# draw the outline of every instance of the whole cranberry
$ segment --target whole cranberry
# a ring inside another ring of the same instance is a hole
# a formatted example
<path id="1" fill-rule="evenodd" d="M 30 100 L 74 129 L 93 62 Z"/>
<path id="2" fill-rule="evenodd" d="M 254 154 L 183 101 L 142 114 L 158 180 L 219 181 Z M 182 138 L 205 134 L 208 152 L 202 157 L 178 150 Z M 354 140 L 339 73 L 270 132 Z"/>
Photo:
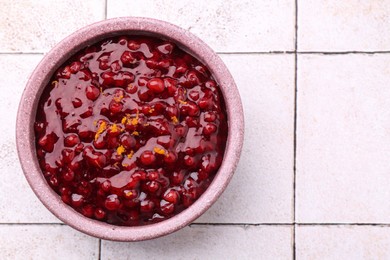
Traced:
<path id="1" fill-rule="evenodd" d="M 141 163 L 145 165 L 149 165 L 153 164 L 156 160 L 156 158 L 153 152 L 149 150 L 144 151 L 141 155 L 140 158 Z"/>
<path id="2" fill-rule="evenodd" d="M 94 101 L 98 98 L 100 94 L 100 91 L 96 86 L 92 85 L 91 85 L 86 88 L 86 97 L 91 100 Z"/>
<path id="3" fill-rule="evenodd" d="M 206 124 L 203 128 L 203 129 L 202 133 L 207 136 L 208 136 L 216 132 L 217 128 L 215 124 L 211 123 Z"/>
<path id="4" fill-rule="evenodd" d="M 125 147 L 123 148 L 129 149 L 134 148 L 136 145 L 136 139 L 134 137 L 127 133 L 123 134 L 120 138 L 120 140 L 121 144 Z"/>
<path id="5" fill-rule="evenodd" d="M 153 78 L 148 81 L 147 86 L 149 89 L 155 93 L 160 93 L 164 91 L 165 90 L 164 81 L 162 79 L 158 78 Z"/>
<path id="6" fill-rule="evenodd" d="M 170 189 L 166 191 L 163 195 L 163 199 L 174 204 L 177 204 L 179 201 L 179 194 L 176 190 L 172 189 Z"/>
<path id="7" fill-rule="evenodd" d="M 141 201 L 140 206 L 140 211 L 143 212 L 147 213 L 152 212 L 153 208 L 154 210 L 155 205 L 156 204 L 152 201 L 148 199 L 144 199 L 146 200 Z"/>
<path id="8" fill-rule="evenodd" d="M 58 137 L 53 131 L 52 133 L 45 135 L 38 140 L 38 143 L 40 147 L 47 152 L 51 152 L 54 150 L 54 146 L 58 139 Z"/>
<path id="9" fill-rule="evenodd" d="M 174 212 L 175 207 L 174 204 L 164 201 L 161 201 L 160 206 L 161 211 L 164 215 L 168 215 Z"/>
<path id="10" fill-rule="evenodd" d="M 106 216 L 106 212 L 101 208 L 96 208 L 94 212 L 94 214 L 95 218 L 100 220 L 105 218 Z"/>
<path id="11" fill-rule="evenodd" d="M 64 138 L 64 143 L 65 147 L 73 147 L 80 143 L 80 139 L 79 139 L 78 135 L 74 134 L 70 134 Z"/>
<path id="12" fill-rule="evenodd" d="M 119 209 L 121 203 L 117 195 L 116 194 L 112 194 L 108 196 L 107 197 L 104 204 L 106 209 L 112 211 Z"/>

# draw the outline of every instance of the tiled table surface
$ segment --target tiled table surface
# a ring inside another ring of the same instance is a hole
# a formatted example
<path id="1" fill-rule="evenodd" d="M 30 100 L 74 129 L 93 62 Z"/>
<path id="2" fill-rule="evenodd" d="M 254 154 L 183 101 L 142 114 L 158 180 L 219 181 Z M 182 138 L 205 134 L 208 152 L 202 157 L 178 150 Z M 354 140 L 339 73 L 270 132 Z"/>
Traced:
<path id="1" fill-rule="evenodd" d="M 296 259 L 390 259 L 390 1 L 336 0 L 307 0 L 217 1 L 86 0 L 82 1 L 22 1 L 0 0 L 0 114 L 0 259 Z M 93 22 L 117 16 L 147 16 L 169 21 L 193 32 L 218 52 L 233 74 L 242 97 L 246 121 L 245 141 L 241 160 L 235 176 L 227 190 L 215 205 L 192 225 L 168 236 L 156 240 L 134 243 L 123 243 L 104 241 L 87 236 L 63 224 L 44 208 L 31 191 L 23 175 L 16 155 L 14 127 L 18 103 L 28 76 L 47 51 L 60 40 L 77 29 Z"/>

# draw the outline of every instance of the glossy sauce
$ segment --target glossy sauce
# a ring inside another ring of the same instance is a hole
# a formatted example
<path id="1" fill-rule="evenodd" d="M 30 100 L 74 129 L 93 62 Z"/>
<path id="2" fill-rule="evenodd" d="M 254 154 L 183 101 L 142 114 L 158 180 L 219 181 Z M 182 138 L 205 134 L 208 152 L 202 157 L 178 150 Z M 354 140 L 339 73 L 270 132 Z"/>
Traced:
<path id="1" fill-rule="evenodd" d="M 143 225 L 169 218 L 190 206 L 208 187 L 222 162 L 227 136 L 227 120 L 223 98 L 218 85 L 209 71 L 203 64 L 168 41 L 144 36 L 122 36 L 105 40 L 80 51 L 59 68 L 42 94 L 37 111 L 35 127 L 37 154 L 43 174 L 50 185 L 61 197 L 63 201 L 85 216 L 117 225 Z"/>

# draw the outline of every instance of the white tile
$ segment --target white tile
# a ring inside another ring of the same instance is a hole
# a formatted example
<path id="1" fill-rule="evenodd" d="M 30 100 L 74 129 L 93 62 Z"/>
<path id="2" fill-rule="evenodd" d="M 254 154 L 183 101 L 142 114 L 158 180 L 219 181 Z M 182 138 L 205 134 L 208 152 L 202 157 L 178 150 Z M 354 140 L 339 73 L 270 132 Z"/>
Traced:
<path id="1" fill-rule="evenodd" d="M 30 188 L 22 172 L 16 150 L 15 133 L 16 115 L 20 98 L 28 78 L 30 74 L 42 57 L 42 55 L 0 55 L 0 66 L 2 69 L 2 75 L 0 78 L 0 115 L 0 127 L 1 131 L 0 138 L 0 174 L 1 178 L 0 185 L 0 223 L 31 222 L 59 222 L 40 202 Z"/>
<path id="2" fill-rule="evenodd" d="M 169 0 L 165 1 L 149 0 L 108 0 L 108 17 L 131 16 L 138 16 L 149 17 L 167 21 L 173 23 L 190 31 L 198 36 L 218 52 L 277 51 L 285 51 L 294 49 L 294 1 L 285 0 L 271 1 L 252 1 L 246 0 L 242 1 L 226 0 L 209 1 L 205 0 L 197 1 L 179 1 Z"/>
<path id="3" fill-rule="evenodd" d="M 98 239 L 87 236 L 67 226 L 61 225 L 0 225 L 0 243 L 1 259 L 8 259 L 19 260 L 24 259 L 39 259 L 43 260 L 62 259 L 98 259 L 99 250 Z"/>
<path id="4" fill-rule="evenodd" d="M 157 259 L 161 260 L 166 259 L 291 259 L 292 253 L 291 241 L 292 241 L 291 227 L 286 226 L 213 226 L 192 225 L 168 236 L 148 241 L 132 243 L 122 243 L 118 242 L 102 241 L 102 248 L 101 255 L 103 260 L 140 259 Z"/>
<path id="5" fill-rule="evenodd" d="M 365 259 L 390 259 L 390 249 L 388 245 L 390 244 L 390 228 L 378 226 L 298 226 L 296 230 L 296 258 L 302 260 L 307 259 L 314 260 L 318 259 L 325 260 L 337 260 L 352 259 L 356 260 Z"/>
<path id="6" fill-rule="evenodd" d="M 297 222 L 342 223 L 390 223 L 390 166 L 389 162 L 390 154 L 390 111 L 389 107 L 390 93 L 390 55 L 300 55 L 298 63 L 298 118 L 297 141 Z"/>
<path id="7" fill-rule="evenodd" d="M 78 29 L 91 23 L 104 19 L 104 0 L 90 0 L 78 1 L 64 0 L 53 2 L 49 0 L 36 1 L 30 0 L 22 0 L 18 1 L 1 1 L 1 7 L 2 13 L 0 16 L 0 52 L 46 52 L 58 42 Z"/>
<path id="8" fill-rule="evenodd" d="M 293 181 L 293 165 L 294 75 L 294 55 L 234 55 L 221 55 L 234 77 L 242 98 L 245 116 L 245 137 L 243 150 L 238 168 L 226 191 L 213 207 L 200 218 L 197 222 L 242 223 L 288 223 L 292 221 Z"/>
<path id="9" fill-rule="evenodd" d="M 331 0 L 327 1 L 319 0 L 298 0 L 298 49 L 301 51 L 373 51 L 390 50 L 390 25 L 389 21 L 390 9 L 390 1 L 367 1 L 363 0 L 353 1 L 347 1 Z"/>

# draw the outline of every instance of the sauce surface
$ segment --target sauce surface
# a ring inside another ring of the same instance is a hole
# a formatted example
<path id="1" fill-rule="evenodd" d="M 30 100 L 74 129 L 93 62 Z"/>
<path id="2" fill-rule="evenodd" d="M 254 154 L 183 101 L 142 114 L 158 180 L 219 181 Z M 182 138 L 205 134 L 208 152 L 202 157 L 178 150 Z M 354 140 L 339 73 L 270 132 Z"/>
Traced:
<path id="1" fill-rule="evenodd" d="M 42 94 L 36 116 L 35 128 L 37 155 L 43 173 L 50 186 L 60 195 L 63 201 L 85 216 L 116 225 L 137 226 L 156 222 L 172 217 L 191 205 L 209 186 L 222 162 L 227 136 L 227 118 L 223 98 L 218 85 L 209 71 L 202 63 L 170 42 L 156 38 L 141 36 L 120 36 L 99 42 L 80 51 L 59 68 Z"/>

